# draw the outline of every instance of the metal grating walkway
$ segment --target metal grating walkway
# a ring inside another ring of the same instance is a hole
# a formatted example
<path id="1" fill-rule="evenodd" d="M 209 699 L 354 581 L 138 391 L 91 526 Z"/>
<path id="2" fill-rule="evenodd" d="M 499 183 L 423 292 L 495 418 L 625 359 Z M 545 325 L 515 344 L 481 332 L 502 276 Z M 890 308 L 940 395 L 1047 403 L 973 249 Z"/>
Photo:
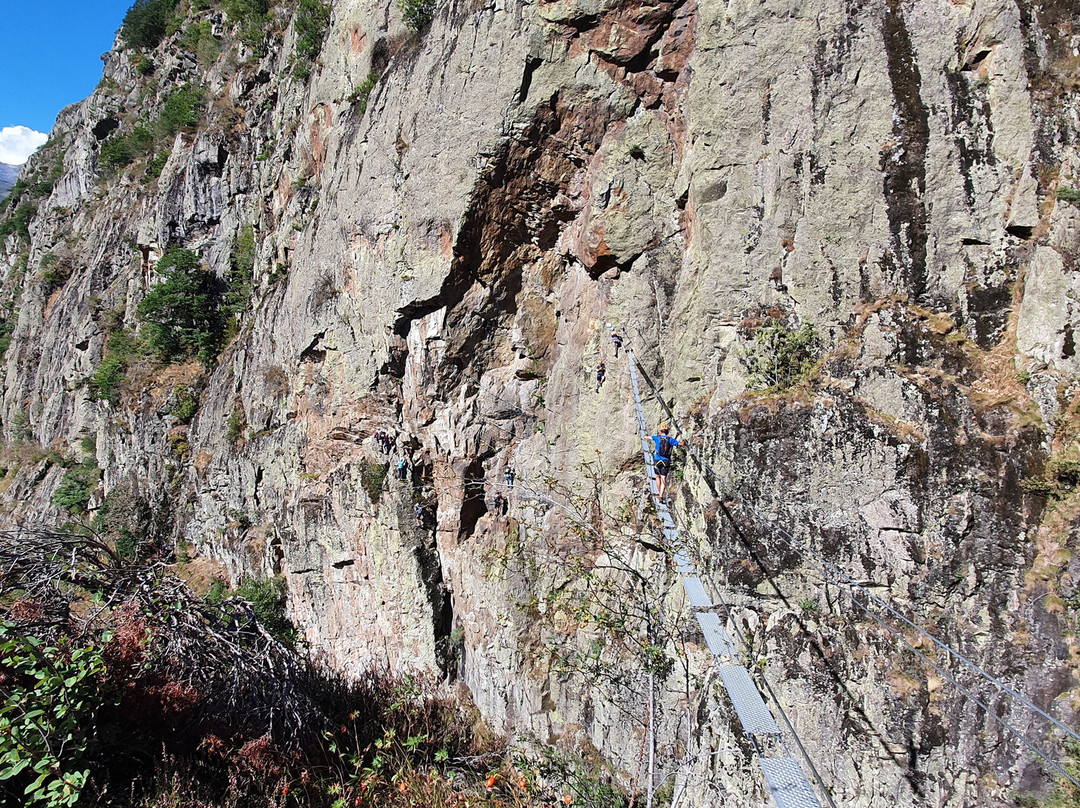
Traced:
<path id="1" fill-rule="evenodd" d="M 782 736 L 774 718 L 747 670 L 738 664 L 736 646 L 712 608 L 713 604 L 695 569 L 666 503 L 659 499 L 654 464 L 654 445 L 647 429 L 633 350 L 626 348 L 635 405 L 638 429 L 642 444 L 651 495 L 662 526 L 668 549 L 672 552 L 675 564 L 708 646 L 717 664 L 718 672 L 743 727 L 759 752 L 758 761 L 763 771 L 768 789 L 778 808 L 820 808 L 820 803 L 797 761 L 791 757 L 764 757 L 753 736 L 766 736 L 775 738 L 783 748 Z"/>

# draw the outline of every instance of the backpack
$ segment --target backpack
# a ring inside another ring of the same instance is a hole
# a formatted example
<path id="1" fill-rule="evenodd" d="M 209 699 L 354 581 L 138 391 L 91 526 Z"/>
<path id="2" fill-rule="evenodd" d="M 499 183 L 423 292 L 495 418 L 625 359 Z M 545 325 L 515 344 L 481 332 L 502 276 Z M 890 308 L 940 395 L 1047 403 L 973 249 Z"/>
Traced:
<path id="1" fill-rule="evenodd" d="M 670 437 L 666 435 L 659 435 L 657 443 L 657 456 L 658 456 L 664 459 L 670 459 L 671 455 L 672 441 Z"/>

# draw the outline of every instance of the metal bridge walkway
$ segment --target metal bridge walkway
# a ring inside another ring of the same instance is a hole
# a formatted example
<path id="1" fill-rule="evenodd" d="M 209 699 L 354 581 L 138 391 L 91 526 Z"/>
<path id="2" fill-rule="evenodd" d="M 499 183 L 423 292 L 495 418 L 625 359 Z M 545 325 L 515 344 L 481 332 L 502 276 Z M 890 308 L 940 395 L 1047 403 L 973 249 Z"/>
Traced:
<path id="1" fill-rule="evenodd" d="M 778 808 L 820 808 L 820 803 L 796 759 L 786 754 L 780 757 L 766 756 L 762 749 L 777 748 L 787 752 L 779 727 L 747 670 L 740 664 L 735 644 L 724 627 L 695 569 L 666 503 L 659 499 L 654 464 L 654 444 L 649 434 L 644 415 L 637 371 L 633 351 L 627 348 L 627 354 L 639 433 L 646 465 L 651 495 L 661 522 L 667 547 L 672 551 L 676 567 L 691 605 L 717 667 L 718 672 L 745 732 L 758 753 L 758 762 L 764 774 L 768 789 Z"/>

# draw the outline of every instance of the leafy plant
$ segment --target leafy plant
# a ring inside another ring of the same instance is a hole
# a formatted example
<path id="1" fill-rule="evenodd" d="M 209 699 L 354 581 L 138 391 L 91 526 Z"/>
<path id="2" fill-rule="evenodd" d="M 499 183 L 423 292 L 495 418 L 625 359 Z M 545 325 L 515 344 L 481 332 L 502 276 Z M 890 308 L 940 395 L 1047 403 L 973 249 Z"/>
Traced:
<path id="1" fill-rule="evenodd" d="M 199 124 L 202 118 L 205 101 L 205 91 L 198 85 L 188 83 L 170 94 L 163 106 L 160 119 L 160 128 L 165 136 L 170 137 L 178 132 L 191 130 Z"/>
<path id="2" fill-rule="evenodd" d="M 749 389 L 756 390 L 772 388 L 782 390 L 790 387 L 805 378 L 813 368 L 823 349 L 820 339 L 811 324 L 805 323 L 797 329 L 791 329 L 784 322 L 770 317 L 754 334 L 752 345 L 738 357 L 747 372 Z"/>
<path id="3" fill-rule="evenodd" d="M 151 159 L 147 161 L 146 168 L 144 175 L 144 181 L 148 182 L 159 178 L 171 154 L 171 149 L 157 151 Z"/>
<path id="4" fill-rule="evenodd" d="M 1066 202 L 1080 207 L 1080 189 L 1067 185 L 1062 184 L 1057 187 L 1056 196 L 1057 200 Z"/>
<path id="5" fill-rule="evenodd" d="M 235 318 L 250 308 L 251 302 L 253 272 L 257 251 L 254 229 L 251 225 L 246 225 L 240 231 L 234 244 L 231 257 L 227 291 L 225 297 L 225 311 Z"/>
<path id="6" fill-rule="evenodd" d="M 7 238 L 11 234 L 16 233 L 24 240 L 29 241 L 29 224 L 37 212 L 37 204 L 26 202 L 19 205 L 11 216 L 0 225 L 0 240 Z"/>
<path id="7" fill-rule="evenodd" d="M 359 114 L 362 115 L 366 112 L 369 98 L 380 77 L 376 71 L 372 71 L 362 83 L 356 86 L 354 90 L 348 97 L 349 102 L 354 104 Z"/>
<path id="8" fill-rule="evenodd" d="M 389 467 L 387 463 L 377 463 L 365 458 L 360 461 L 360 480 L 361 486 L 366 492 L 372 504 L 378 504 Z"/>
<path id="9" fill-rule="evenodd" d="M 90 775 L 83 761 L 93 740 L 97 713 L 105 706 L 117 703 L 117 694 L 98 685 L 106 666 L 102 645 L 91 642 L 80 647 L 72 647 L 69 643 L 47 644 L 35 637 L 23 634 L 10 622 L 0 619 L 0 666 L 5 672 L 5 698 L 0 704 L 0 782 L 20 786 L 28 805 L 41 804 L 50 808 L 76 805 Z"/>
<path id="10" fill-rule="evenodd" d="M 100 480 L 100 470 L 97 465 L 95 458 L 90 457 L 65 473 L 53 496 L 53 501 L 55 505 L 73 514 L 80 514 L 85 512 L 92 494 Z"/>
<path id="11" fill-rule="evenodd" d="M 175 246 L 168 249 L 158 264 L 158 272 L 164 274 L 164 280 L 153 288 L 136 308 L 136 317 L 143 325 L 144 344 L 147 351 L 162 361 L 171 362 L 193 355 L 205 364 L 211 364 L 220 350 L 224 330 L 213 287 L 213 277 L 202 268 L 198 255 L 190 250 Z"/>
<path id="12" fill-rule="evenodd" d="M 239 37 L 241 41 L 261 55 L 265 52 L 266 35 L 270 26 L 269 7 L 267 0 L 223 0 L 222 7 L 231 22 L 238 26 Z"/>
<path id="13" fill-rule="evenodd" d="M 128 364 L 138 350 L 140 344 L 135 335 L 125 328 L 120 327 L 110 334 L 105 355 L 88 383 L 91 394 L 95 399 L 107 401 L 114 406 L 118 403 L 127 375 Z"/>
<path id="14" fill-rule="evenodd" d="M 235 442 L 241 438 L 247 425 L 243 408 L 237 407 L 230 415 L 227 421 L 226 430 L 226 439 L 231 442 Z"/>
<path id="15" fill-rule="evenodd" d="M 398 0 L 397 6 L 406 25 L 415 33 L 421 33 L 434 18 L 436 7 L 436 0 Z"/>
<path id="16" fill-rule="evenodd" d="M 0 318 L 0 358 L 2 360 L 11 344 L 12 337 L 18 318 L 18 310 L 13 303 L 0 311 L 2 318 Z"/>
<path id="17" fill-rule="evenodd" d="M 183 423 L 189 423 L 198 411 L 199 401 L 197 393 L 192 387 L 176 387 L 173 394 L 173 403 L 170 408 L 169 413 Z"/>
<path id="18" fill-rule="evenodd" d="M 121 27 L 120 36 L 126 47 L 146 50 L 154 48 L 164 37 L 173 18 L 177 0 L 136 0 L 126 13 Z"/>
<path id="19" fill-rule="evenodd" d="M 284 580 L 280 578 L 264 579 L 249 578 L 242 581 L 234 592 L 234 596 L 250 603 L 252 611 L 264 627 L 277 639 L 290 645 L 295 642 L 297 635 L 296 629 L 286 615 L 286 590 Z"/>

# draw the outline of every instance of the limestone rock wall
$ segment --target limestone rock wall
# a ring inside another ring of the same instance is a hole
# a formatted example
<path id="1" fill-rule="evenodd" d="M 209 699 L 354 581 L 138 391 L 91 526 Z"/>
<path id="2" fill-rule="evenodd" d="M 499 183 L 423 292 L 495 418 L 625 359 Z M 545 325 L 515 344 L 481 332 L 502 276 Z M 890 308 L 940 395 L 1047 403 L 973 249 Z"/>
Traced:
<path id="1" fill-rule="evenodd" d="M 751 662 L 776 692 L 835 799 L 853 805 L 1013 805 L 1017 794 L 1049 787 L 1037 759 L 867 620 L 755 514 L 756 510 L 1068 722 L 1076 719 L 1074 512 L 1021 486 L 1074 441 L 1076 269 L 1080 221 L 1076 16 L 1063 0 L 826 2 L 822 0 L 446 2 L 419 36 L 406 30 L 392 2 L 334 2 L 322 52 L 306 77 L 297 74 L 292 8 L 275 5 L 264 55 L 239 40 L 236 27 L 216 7 L 187 15 L 210 22 L 218 53 L 190 52 L 176 33 L 144 59 L 117 47 L 97 93 L 67 111 L 25 175 L 54 181 L 37 192 L 27 234 L 5 238 L 3 277 L 9 327 L 0 415 L 10 457 L 3 483 L 7 523 L 58 522 L 52 495 L 82 438 L 92 434 L 103 479 L 90 507 L 117 491 L 152 515 L 154 532 L 221 562 L 232 576 L 283 575 L 291 614 L 314 653 L 349 671 L 373 664 L 434 672 L 465 684 L 490 725 L 513 736 L 600 753 L 623 784 L 640 783 L 648 667 L 655 671 L 660 772 L 689 805 L 762 805 L 764 787 L 644 509 L 625 364 L 613 358 L 607 328 L 621 328 L 705 459 L 676 486 L 676 507 Z M 230 342 L 213 367 L 131 360 L 116 404 L 94 399 L 86 382 L 157 277 L 156 262 L 170 244 L 193 248 L 225 287 L 243 238 L 255 239 L 251 290 Z M 765 315 L 814 324 L 829 350 L 810 384 L 786 395 L 748 395 L 740 356 Z M 156 178 L 146 158 L 110 172 L 102 148 L 162 111 L 170 93 L 190 83 L 205 90 L 200 123 L 177 133 Z M 1001 715 L 1052 746 L 1047 730 L 1010 704 L 994 702 Z M 508 468 L 516 474 L 506 518 L 491 504 Z M 200 406 L 190 424 L 178 416 L 177 400 L 194 393 Z M 379 429 L 395 436 L 387 456 L 371 436 Z M 597 391 L 594 367 L 604 358 L 609 378 Z"/>

